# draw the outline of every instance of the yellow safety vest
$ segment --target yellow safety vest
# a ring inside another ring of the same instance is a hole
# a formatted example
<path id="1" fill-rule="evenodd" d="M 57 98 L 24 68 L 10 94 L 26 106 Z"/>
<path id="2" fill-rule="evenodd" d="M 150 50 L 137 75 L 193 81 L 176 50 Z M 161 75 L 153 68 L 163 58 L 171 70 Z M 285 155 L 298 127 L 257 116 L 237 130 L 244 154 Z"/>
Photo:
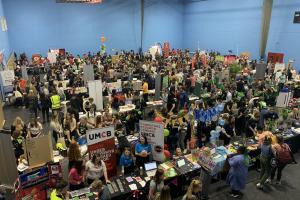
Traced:
<path id="1" fill-rule="evenodd" d="M 52 110 L 60 109 L 61 106 L 60 97 L 59 95 L 54 95 L 50 97 L 52 105 Z"/>
<path id="2" fill-rule="evenodd" d="M 55 188 L 51 193 L 50 198 L 50 200 L 63 200 L 59 197 L 57 197 L 57 193 Z"/>

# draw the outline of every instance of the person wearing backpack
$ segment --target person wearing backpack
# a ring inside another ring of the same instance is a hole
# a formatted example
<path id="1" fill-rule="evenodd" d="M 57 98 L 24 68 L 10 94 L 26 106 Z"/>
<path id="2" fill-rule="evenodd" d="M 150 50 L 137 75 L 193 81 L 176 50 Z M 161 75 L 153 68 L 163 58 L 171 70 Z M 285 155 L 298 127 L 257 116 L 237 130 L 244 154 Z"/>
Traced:
<path id="1" fill-rule="evenodd" d="M 277 138 L 278 144 L 276 144 L 273 146 L 273 150 L 277 159 L 277 165 L 276 167 L 272 169 L 271 176 L 271 182 L 273 182 L 275 176 L 276 170 L 277 172 L 277 177 L 276 184 L 280 185 L 281 183 L 282 170 L 286 167 L 287 164 L 291 164 L 292 163 L 296 164 L 297 163 L 295 160 L 288 144 L 284 143 L 284 140 L 282 136 L 277 136 Z"/>

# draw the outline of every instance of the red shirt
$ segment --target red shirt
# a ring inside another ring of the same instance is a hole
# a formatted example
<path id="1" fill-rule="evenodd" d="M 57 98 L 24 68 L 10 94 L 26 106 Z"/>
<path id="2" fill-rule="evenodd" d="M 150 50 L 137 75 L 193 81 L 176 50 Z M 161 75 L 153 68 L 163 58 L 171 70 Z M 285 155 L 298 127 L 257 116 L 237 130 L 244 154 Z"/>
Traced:
<path id="1" fill-rule="evenodd" d="M 83 176 L 79 174 L 78 173 L 76 169 L 74 168 L 72 168 L 69 173 L 69 183 L 73 185 L 77 185 L 81 183 L 82 181 L 83 183 Z"/>

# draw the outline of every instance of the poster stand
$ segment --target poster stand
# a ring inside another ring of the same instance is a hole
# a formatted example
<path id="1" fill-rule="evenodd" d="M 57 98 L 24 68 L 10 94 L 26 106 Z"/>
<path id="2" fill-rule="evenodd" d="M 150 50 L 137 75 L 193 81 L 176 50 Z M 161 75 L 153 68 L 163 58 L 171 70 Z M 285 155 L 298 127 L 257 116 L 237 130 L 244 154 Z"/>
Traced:
<path id="1" fill-rule="evenodd" d="M 96 80 L 94 81 L 88 81 L 88 85 L 89 97 L 92 97 L 94 100 L 95 105 L 96 103 L 97 110 L 103 111 L 103 96 L 102 81 L 100 80 Z"/>

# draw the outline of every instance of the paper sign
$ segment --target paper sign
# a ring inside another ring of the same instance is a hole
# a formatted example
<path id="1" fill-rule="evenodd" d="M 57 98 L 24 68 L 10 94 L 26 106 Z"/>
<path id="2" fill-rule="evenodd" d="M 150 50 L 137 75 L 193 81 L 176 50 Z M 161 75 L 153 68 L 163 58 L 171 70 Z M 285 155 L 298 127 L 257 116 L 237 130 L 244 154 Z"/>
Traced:
<path id="1" fill-rule="evenodd" d="M 140 124 L 139 122 L 140 128 L 140 135 L 142 135 L 146 137 L 148 141 L 152 148 L 152 151 L 153 159 L 157 161 L 163 162 L 164 158 L 164 153 L 163 155 L 164 149 L 164 138 L 163 131 L 164 127 L 163 123 L 159 123 L 150 121 L 140 120 Z"/>

